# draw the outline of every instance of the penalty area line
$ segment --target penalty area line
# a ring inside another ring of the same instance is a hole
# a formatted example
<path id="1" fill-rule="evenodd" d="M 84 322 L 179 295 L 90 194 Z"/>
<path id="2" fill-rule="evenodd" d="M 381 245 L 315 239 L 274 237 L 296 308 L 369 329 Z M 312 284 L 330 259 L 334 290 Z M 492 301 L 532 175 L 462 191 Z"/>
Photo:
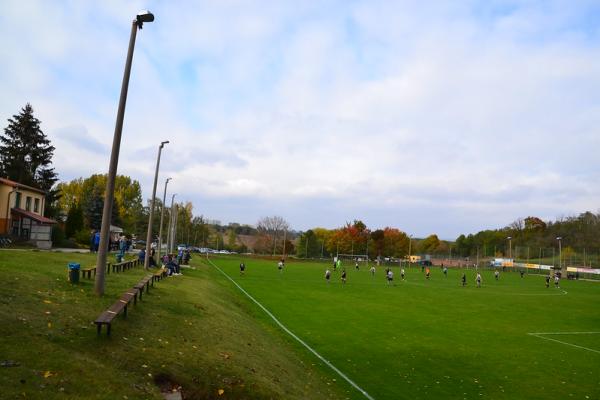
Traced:
<path id="1" fill-rule="evenodd" d="M 533 333 L 528 333 L 528 335 L 534 336 L 542 339 L 559 343 L 577 348 L 589 351 L 600 354 L 600 351 L 582 346 L 581 346 L 566 342 L 551 338 L 546 337 L 539 334 Z M 566 333 L 561 333 L 564 334 L 568 334 Z"/>
<path id="2" fill-rule="evenodd" d="M 217 266 L 207 257 L 208 262 L 230 281 L 243 293 L 259 307 L 283 330 L 307 349 L 353 387 L 364 395 L 368 400 L 375 400 L 375 399 L 337 368 L 291 331 L 284 325 L 267 309 L 259 302 L 255 299 L 244 289 L 226 273 Z"/>

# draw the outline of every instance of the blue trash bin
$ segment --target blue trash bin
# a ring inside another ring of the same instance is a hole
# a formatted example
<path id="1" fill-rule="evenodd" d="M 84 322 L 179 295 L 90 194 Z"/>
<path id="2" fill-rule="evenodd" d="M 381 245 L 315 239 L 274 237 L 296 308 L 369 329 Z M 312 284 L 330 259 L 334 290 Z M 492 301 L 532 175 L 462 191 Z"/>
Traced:
<path id="1" fill-rule="evenodd" d="M 70 263 L 68 264 L 69 276 L 69 281 L 73 284 L 79 283 L 80 269 L 80 264 L 76 263 Z"/>

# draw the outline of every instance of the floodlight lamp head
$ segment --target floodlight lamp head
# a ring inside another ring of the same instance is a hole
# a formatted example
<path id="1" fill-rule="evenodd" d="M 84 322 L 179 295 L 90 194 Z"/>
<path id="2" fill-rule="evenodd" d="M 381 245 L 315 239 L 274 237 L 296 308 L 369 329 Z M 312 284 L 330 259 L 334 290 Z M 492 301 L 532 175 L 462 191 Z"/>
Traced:
<path id="1" fill-rule="evenodd" d="M 507 240 L 511 240 L 512 238 L 513 237 L 509 236 L 508 235 Z"/>
<path id="2" fill-rule="evenodd" d="M 162 141 L 160 145 L 161 148 L 165 147 L 164 146 L 164 145 L 169 143 L 169 141 Z"/>
<path id="3" fill-rule="evenodd" d="M 563 239 L 561 238 L 563 237 L 560 236 L 556 237 L 556 240 L 560 240 L 559 241 Z"/>
<path id="4" fill-rule="evenodd" d="M 154 20 L 154 16 L 150 11 L 146 10 L 142 10 L 137 14 L 136 19 L 137 24 L 139 29 L 142 29 L 143 23 L 146 22 L 153 22 Z"/>

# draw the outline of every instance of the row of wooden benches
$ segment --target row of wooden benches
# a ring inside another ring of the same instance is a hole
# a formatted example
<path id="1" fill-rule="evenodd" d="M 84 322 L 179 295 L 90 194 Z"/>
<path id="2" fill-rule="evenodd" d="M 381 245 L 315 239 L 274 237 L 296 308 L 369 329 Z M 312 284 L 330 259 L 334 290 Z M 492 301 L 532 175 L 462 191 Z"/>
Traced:
<path id="1" fill-rule="evenodd" d="M 111 324 L 115 317 L 122 312 L 125 318 L 127 315 L 127 309 L 132 300 L 135 306 L 137 304 L 138 296 L 141 302 L 144 290 L 148 293 L 150 286 L 154 286 L 154 282 L 158 281 L 167 276 L 167 272 L 164 267 L 152 274 L 147 275 L 131 289 L 129 289 L 123 294 L 119 300 L 112 305 L 97 318 L 94 322 L 97 327 L 97 334 L 100 335 L 103 324 L 107 326 L 107 335 L 110 336 L 111 330 Z"/>
<path id="2" fill-rule="evenodd" d="M 130 260 L 112 264 L 108 261 L 107 263 L 105 271 L 109 275 L 112 269 L 112 273 L 121 272 L 133 268 L 141 264 L 140 260 L 136 258 Z M 96 273 L 96 266 L 86 268 L 82 269 L 82 276 L 91 279 L 93 274 L 95 277 Z"/>

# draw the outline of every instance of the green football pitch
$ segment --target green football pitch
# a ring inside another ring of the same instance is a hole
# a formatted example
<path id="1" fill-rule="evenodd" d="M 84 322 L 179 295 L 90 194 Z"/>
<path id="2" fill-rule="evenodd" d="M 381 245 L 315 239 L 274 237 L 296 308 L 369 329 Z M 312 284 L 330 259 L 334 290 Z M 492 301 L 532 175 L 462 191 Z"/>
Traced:
<path id="1" fill-rule="evenodd" d="M 291 341 L 330 376 L 330 383 L 344 388 L 351 399 L 429 399 L 433 398 L 472 399 L 476 398 L 511 399 L 599 399 L 600 393 L 600 283 L 562 280 L 559 288 L 546 288 L 542 275 L 527 275 L 523 278 L 512 272 L 501 273 L 499 281 L 494 280 L 493 271 L 484 271 L 482 288 L 476 288 L 474 270 L 466 270 L 467 286 L 462 288 L 460 280 L 463 270 L 450 270 L 445 278 L 439 267 L 432 267 L 430 280 L 426 280 L 420 268 L 407 269 L 406 281 L 401 280 L 398 266 L 394 267 L 394 285 L 387 285 L 383 266 L 379 267 L 373 277 L 364 265 L 358 272 L 346 261 L 347 283 L 342 285 L 339 270 L 332 273 L 331 283 L 326 283 L 324 273 L 329 264 L 288 261 L 283 272 L 279 273 L 275 261 L 248 258 L 243 260 L 247 267 L 242 277 L 239 270 L 240 258 L 213 257 L 208 267 L 224 273 L 217 275 L 256 308 L 256 315 L 276 325 L 274 320 L 247 296 L 253 297 L 283 325 L 338 370 L 339 374 L 290 336 Z M 367 393 L 362 393 L 343 378 L 341 373 Z M 237 283 L 248 296 L 226 278 L 225 274 Z M 282 335 L 290 335 L 282 327 Z"/>

